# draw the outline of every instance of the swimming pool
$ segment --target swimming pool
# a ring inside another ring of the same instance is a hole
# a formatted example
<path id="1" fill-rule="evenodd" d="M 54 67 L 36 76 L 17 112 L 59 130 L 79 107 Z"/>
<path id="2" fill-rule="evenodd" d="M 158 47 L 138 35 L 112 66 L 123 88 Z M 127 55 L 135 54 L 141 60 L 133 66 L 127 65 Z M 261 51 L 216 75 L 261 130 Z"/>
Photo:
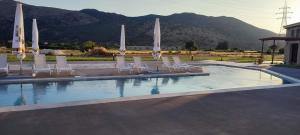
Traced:
<path id="1" fill-rule="evenodd" d="M 163 78 L 131 79 L 103 80 L 63 82 L 47 82 L 22 84 L 14 84 L 0 85 L 0 107 L 9 106 L 29 105 L 38 104 L 47 104 L 62 103 L 76 101 L 94 100 L 136 96 L 186 92 L 232 88 L 252 87 L 259 86 L 280 85 L 289 83 L 282 79 L 260 71 L 220 66 L 205 66 L 204 68 L 211 74 L 207 76 L 173 77 Z"/>

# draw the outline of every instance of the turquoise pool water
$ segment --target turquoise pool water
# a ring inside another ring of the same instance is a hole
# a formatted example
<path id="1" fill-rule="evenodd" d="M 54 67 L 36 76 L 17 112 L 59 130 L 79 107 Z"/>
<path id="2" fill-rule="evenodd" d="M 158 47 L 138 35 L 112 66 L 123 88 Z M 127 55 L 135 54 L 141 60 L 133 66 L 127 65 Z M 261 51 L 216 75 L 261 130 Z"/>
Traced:
<path id="1" fill-rule="evenodd" d="M 31 83 L 33 84 L 16 84 L 0 85 L 0 107 L 7 106 L 13 106 L 39 104 L 47 104 L 60 103 L 74 101 L 79 101 L 101 99 L 106 99 L 124 97 L 160 94 L 173 93 L 220 89 L 261 86 L 274 85 L 280 85 L 288 83 L 282 79 L 263 72 L 244 69 L 219 66 L 205 66 L 204 68 L 210 72 L 209 76 L 178 77 L 160 78 L 136 79 L 103 80 L 85 81 L 63 82 Z"/>

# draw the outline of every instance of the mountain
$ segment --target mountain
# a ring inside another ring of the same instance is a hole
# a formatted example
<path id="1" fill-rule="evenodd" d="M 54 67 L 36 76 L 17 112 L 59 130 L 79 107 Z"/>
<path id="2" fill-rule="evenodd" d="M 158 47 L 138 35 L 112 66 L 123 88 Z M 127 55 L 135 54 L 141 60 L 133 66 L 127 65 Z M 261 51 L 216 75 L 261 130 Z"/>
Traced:
<path id="1" fill-rule="evenodd" d="M 127 45 L 136 46 L 152 46 L 153 38 L 153 31 L 155 18 L 160 18 L 161 23 L 162 43 L 162 47 L 167 47 L 176 46 L 181 47 L 185 45 L 185 42 L 191 41 L 195 41 L 196 45 L 201 48 L 214 48 L 220 41 L 228 41 L 231 48 L 254 49 L 259 49 L 260 45 L 259 38 L 269 36 L 273 36 L 276 34 L 267 30 L 261 29 L 232 17 L 214 17 L 188 13 L 175 14 L 167 16 L 151 15 L 136 17 L 129 17 L 113 13 L 102 12 L 94 9 L 84 9 L 79 11 L 75 11 L 46 7 L 42 7 L 25 4 L 23 7 L 25 22 L 26 40 L 31 41 L 31 28 L 33 18 L 37 18 L 41 42 L 66 42 L 70 43 L 75 42 L 81 42 L 90 40 L 110 45 L 119 43 L 120 37 L 120 29 L 121 24 L 126 24 L 126 33 Z M 11 0 L 0 0 L 0 41 L 7 41 L 12 39 L 13 25 L 16 3 Z"/>

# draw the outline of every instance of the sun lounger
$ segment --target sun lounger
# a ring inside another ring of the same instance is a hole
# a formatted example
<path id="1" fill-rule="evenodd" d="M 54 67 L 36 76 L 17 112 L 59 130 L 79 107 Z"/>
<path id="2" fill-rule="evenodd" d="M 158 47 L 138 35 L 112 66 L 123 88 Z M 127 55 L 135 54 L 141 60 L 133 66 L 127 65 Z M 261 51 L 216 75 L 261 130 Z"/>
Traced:
<path id="1" fill-rule="evenodd" d="M 171 73 L 172 69 L 174 70 L 177 68 L 170 63 L 172 62 L 170 62 L 168 57 L 162 57 L 163 67 L 169 68 L 168 69 Z"/>
<path id="2" fill-rule="evenodd" d="M 148 70 L 148 66 L 147 65 L 142 63 L 142 61 L 141 57 L 133 57 L 134 61 L 133 66 L 133 68 L 138 70 L 140 72 Z"/>
<path id="3" fill-rule="evenodd" d="M 59 73 L 63 71 L 66 71 L 71 73 L 72 75 L 74 71 L 71 66 L 71 65 L 68 64 L 65 56 L 56 56 L 56 63 L 55 68 L 57 73 Z"/>
<path id="4" fill-rule="evenodd" d="M 179 57 L 178 56 L 174 56 L 172 57 L 174 61 L 174 66 L 178 68 L 182 69 L 182 68 L 187 70 L 188 69 L 194 67 L 186 63 L 182 63 Z"/>
<path id="5" fill-rule="evenodd" d="M 39 54 L 41 55 L 35 55 L 34 57 L 33 72 L 35 74 L 39 73 L 40 72 L 49 72 L 50 76 L 52 73 L 52 71 L 49 64 L 46 63 L 46 59 L 45 55 Z"/>
<path id="6" fill-rule="evenodd" d="M 129 71 L 131 74 L 132 70 L 132 66 L 128 65 L 125 61 L 125 60 L 124 56 L 117 56 L 117 60 L 116 67 L 119 73 L 123 71 Z"/>
<path id="7" fill-rule="evenodd" d="M 9 67 L 7 61 L 7 55 L 0 55 L 0 72 L 5 72 L 7 75 L 9 71 Z"/>

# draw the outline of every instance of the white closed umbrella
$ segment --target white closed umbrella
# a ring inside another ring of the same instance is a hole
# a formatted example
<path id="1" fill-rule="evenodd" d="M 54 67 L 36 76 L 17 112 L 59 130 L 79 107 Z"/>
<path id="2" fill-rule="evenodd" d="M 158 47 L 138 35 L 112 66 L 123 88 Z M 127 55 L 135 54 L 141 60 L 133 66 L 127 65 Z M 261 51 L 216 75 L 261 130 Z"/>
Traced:
<path id="1" fill-rule="evenodd" d="M 119 52 L 120 50 L 120 55 L 124 56 L 126 52 L 126 47 L 125 42 L 126 44 L 125 39 L 125 25 L 122 25 L 121 28 L 121 35 L 120 44 L 120 48 Z"/>
<path id="2" fill-rule="evenodd" d="M 159 18 L 156 18 L 154 30 L 154 41 L 153 54 L 152 52 L 153 57 L 156 61 L 157 69 L 157 73 L 158 71 L 158 60 L 160 59 L 161 55 L 161 38 L 160 23 Z"/>
<path id="3" fill-rule="evenodd" d="M 22 74 L 22 62 L 23 60 L 26 56 L 25 51 L 25 42 L 24 25 L 24 20 L 23 15 L 22 4 L 21 2 L 17 2 L 16 12 L 15 14 L 14 29 L 13 36 L 12 49 L 13 49 L 12 53 L 16 55 L 17 55 L 17 57 L 20 61 L 20 74 Z"/>
<path id="4" fill-rule="evenodd" d="M 37 20 L 35 19 L 33 19 L 32 30 L 32 52 L 34 55 L 38 55 L 39 53 L 39 33 L 37 25 Z"/>
<path id="5" fill-rule="evenodd" d="M 154 46 L 153 51 L 156 52 L 160 52 L 161 50 L 161 46 L 160 48 L 161 42 L 161 38 L 160 23 L 159 18 L 157 18 L 155 23 L 154 32 Z"/>

